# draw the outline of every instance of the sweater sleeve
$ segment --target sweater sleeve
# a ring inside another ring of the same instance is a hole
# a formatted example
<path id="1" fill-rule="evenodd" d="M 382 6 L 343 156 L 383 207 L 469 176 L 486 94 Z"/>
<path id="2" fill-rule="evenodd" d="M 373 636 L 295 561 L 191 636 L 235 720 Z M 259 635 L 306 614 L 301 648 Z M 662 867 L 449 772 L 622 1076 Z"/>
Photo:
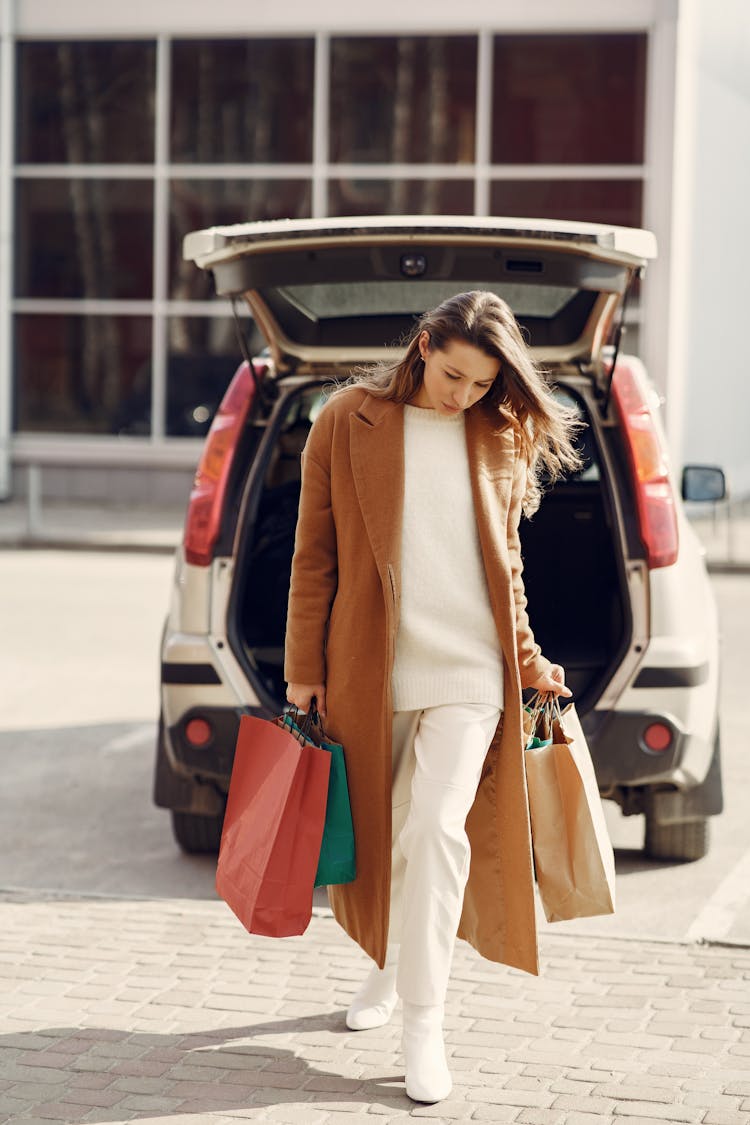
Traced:
<path id="1" fill-rule="evenodd" d="M 301 493 L 292 564 L 285 643 L 284 675 L 287 682 L 314 684 L 326 682 L 325 640 L 332 602 L 336 592 L 338 580 L 336 528 L 332 508 L 330 469 L 331 459 L 331 422 L 325 409 L 312 426 L 302 457 Z"/>
<path id="2" fill-rule="evenodd" d="M 543 656 L 531 629 L 527 612 L 527 601 L 522 574 L 523 569 L 519 531 L 519 526 L 522 510 L 522 503 L 526 485 L 526 464 L 522 456 L 518 455 L 515 462 L 511 500 L 508 515 L 507 536 L 515 610 L 515 624 L 521 684 L 522 688 L 530 687 L 539 677 L 550 669 L 552 663 Z"/>

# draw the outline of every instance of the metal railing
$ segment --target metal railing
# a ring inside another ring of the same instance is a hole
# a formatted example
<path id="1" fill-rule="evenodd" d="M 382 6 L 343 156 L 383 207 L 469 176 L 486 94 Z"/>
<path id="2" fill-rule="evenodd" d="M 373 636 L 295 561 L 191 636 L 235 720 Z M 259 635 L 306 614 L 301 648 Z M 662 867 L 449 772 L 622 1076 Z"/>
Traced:
<path id="1" fill-rule="evenodd" d="M 750 497 L 732 497 L 710 505 L 687 505 L 687 515 L 706 552 L 706 558 L 710 567 L 719 568 L 723 567 L 745 569 L 750 568 Z"/>
<path id="2" fill-rule="evenodd" d="M 25 510 L 26 537 L 30 540 L 44 538 L 43 504 L 44 500 L 43 473 L 47 470 L 65 468 L 70 469 L 169 470 L 185 472 L 196 469 L 202 444 L 198 441 L 183 445 L 153 446 L 130 438 L 117 445 L 108 442 L 72 445 L 64 440 L 51 439 L 45 442 L 34 441 L 27 443 L 22 438 L 13 443 L 10 453 L 11 466 L 26 469 Z"/>

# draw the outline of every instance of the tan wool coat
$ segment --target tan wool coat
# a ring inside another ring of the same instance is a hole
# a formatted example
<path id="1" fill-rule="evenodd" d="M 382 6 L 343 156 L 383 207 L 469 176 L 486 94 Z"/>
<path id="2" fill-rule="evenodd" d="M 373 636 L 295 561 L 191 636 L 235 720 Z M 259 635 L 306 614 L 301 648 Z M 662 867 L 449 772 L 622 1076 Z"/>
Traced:
<path id="1" fill-rule="evenodd" d="M 330 399 L 312 426 L 302 458 L 302 487 L 291 579 L 285 653 L 286 682 L 326 683 L 327 733 L 344 745 L 355 832 L 357 877 L 354 882 L 329 889 L 332 908 L 339 923 L 382 968 L 389 925 L 391 838 L 392 671 L 399 618 L 401 533 L 404 484 L 404 407 L 354 386 Z M 491 745 L 467 826 L 471 847 L 471 863 L 459 933 L 483 956 L 536 974 L 538 965 L 531 841 L 523 755 L 521 691 L 551 667 L 535 643 L 527 618 L 518 530 L 526 472 L 513 431 L 482 399 L 466 413 L 466 437 L 477 526 L 493 614 L 504 659 L 504 711 Z"/>

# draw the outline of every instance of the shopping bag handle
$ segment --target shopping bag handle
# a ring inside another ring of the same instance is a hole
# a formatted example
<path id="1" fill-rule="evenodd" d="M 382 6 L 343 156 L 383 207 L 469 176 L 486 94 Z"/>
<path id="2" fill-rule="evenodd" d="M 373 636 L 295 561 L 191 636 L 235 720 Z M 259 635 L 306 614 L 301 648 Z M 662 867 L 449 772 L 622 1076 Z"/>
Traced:
<path id="1" fill-rule="evenodd" d="M 328 740 L 328 736 L 315 700 L 314 695 L 307 711 L 302 713 L 296 703 L 289 703 L 279 717 L 280 724 L 301 740 L 305 739 L 318 745 Z M 299 719 L 301 713 L 303 719 Z"/>
<path id="2" fill-rule="evenodd" d="M 531 697 L 525 707 L 526 711 L 531 714 L 533 726 L 535 728 L 541 716 L 546 712 L 550 712 L 550 718 L 553 708 L 554 693 L 537 690 Z"/>
<path id="3" fill-rule="evenodd" d="M 306 740 L 316 742 L 327 737 L 322 721 L 316 705 L 314 696 L 306 713 L 302 713 L 296 704 L 289 703 L 280 717 L 282 724 L 296 737 L 301 741 Z M 286 725 L 285 719 L 291 719 L 292 727 Z"/>
<path id="4" fill-rule="evenodd" d="M 543 740 L 544 743 L 551 742 L 554 738 L 553 723 L 562 723 L 562 712 L 559 695 L 553 692 L 537 691 L 531 698 L 525 708 L 531 715 L 530 738 L 531 742 L 537 735 L 542 720 L 546 720 L 544 726 L 545 734 L 553 736 Z"/>

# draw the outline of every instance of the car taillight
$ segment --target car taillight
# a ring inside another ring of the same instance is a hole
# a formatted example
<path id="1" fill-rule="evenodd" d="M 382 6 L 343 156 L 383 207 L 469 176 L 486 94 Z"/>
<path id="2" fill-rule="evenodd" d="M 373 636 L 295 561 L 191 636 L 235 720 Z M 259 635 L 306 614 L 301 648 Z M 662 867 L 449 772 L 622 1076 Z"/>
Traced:
<path id="1" fill-rule="evenodd" d="M 665 723 L 656 721 L 647 726 L 642 735 L 642 740 L 645 747 L 652 753 L 662 753 L 668 750 L 672 746 L 673 740 L 673 730 Z"/>
<path id="2" fill-rule="evenodd" d="M 235 374 L 213 419 L 195 476 L 187 511 L 183 541 L 186 561 L 197 566 L 209 566 L 212 560 L 214 546 L 218 537 L 226 488 L 238 440 L 246 419 L 255 389 L 255 380 L 247 362 L 243 362 Z"/>
<path id="3" fill-rule="evenodd" d="M 192 717 L 187 723 L 185 727 L 185 734 L 187 739 L 192 745 L 200 748 L 208 745 L 211 741 L 213 737 L 213 730 L 209 722 L 205 719 Z"/>
<path id="4" fill-rule="evenodd" d="M 612 391 L 622 422 L 634 483 L 640 534 L 645 547 L 649 569 L 674 564 L 678 555 L 678 533 L 674 495 L 668 473 L 666 457 L 649 405 L 634 371 L 626 364 L 618 364 L 612 380 Z"/>

